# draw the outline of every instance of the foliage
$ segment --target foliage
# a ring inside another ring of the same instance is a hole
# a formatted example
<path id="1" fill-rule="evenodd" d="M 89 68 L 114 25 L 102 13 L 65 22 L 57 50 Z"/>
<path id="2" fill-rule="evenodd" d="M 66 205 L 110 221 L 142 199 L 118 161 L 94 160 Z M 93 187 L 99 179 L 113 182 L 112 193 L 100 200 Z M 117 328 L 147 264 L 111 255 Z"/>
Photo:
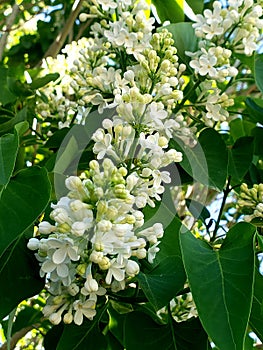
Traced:
<path id="1" fill-rule="evenodd" d="M 4 344 L 0 349 L 128 349 L 212 349 L 212 342 L 220 350 L 251 350 L 256 346 L 248 335 L 252 332 L 263 342 L 263 280 L 260 261 L 263 253 L 263 128 L 263 56 L 258 49 L 262 43 L 262 2 L 246 0 L 221 2 L 217 1 L 146 1 L 80 0 L 0 1 L 0 295 L 0 313 Z M 152 13 L 146 3 L 156 10 Z"/>

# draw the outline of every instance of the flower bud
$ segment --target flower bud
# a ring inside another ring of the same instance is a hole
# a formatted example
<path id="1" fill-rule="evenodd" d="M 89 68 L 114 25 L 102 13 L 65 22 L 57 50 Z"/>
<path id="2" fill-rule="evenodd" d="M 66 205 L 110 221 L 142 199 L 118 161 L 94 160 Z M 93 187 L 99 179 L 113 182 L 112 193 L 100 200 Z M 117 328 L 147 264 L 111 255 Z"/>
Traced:
<path id="1" fill-rule="evenodd" d="M 72 191 L 77 190 L 81 188 L 82 188 L 82 182 L 79 177 L 75 176 L 71 176 L 69 177 L 65 180 L 65 184 L 68 189 Z"/>
<path id="2" fill-rule="evenodd" d="M 66 324 L 71 324 L 73 320 L 73 316 L 71 312 L 69 312 L 65 314 L 63 318 L 63 322 Z"/>
<path id="3" fill-rule="evenodd" d="M 128 260 L 128 262 L 125 268 L 126 274 L 131 277 L 133 277 L 139 273 L 140 269 L 139 265 L 134 261 L 132 260 Z"/>
<path id="4" fill-rule="evenodd" d="M 89 293 L 97 292 L 99 287 L 97 281 L 95 279 L 91 278 L 88 277 L 84 285 L 84 286 Z"/>
<path id="5" fill-rule="evenodd" d="M 31 250 L 37 250 L 39 247 L 40 241 L 36 238 L 31 238 L 27 244 L 27 248 Z"/>
<path id="6" fill-rule="evenodd" d="M 50 223 L 46 221 L 42 221 L 42 223 L 41 221 L 38 227 L 38 231 L 42 234 L 48 234 L 54 231 L 55 230 L 55 226 L 51 225 Z"/>

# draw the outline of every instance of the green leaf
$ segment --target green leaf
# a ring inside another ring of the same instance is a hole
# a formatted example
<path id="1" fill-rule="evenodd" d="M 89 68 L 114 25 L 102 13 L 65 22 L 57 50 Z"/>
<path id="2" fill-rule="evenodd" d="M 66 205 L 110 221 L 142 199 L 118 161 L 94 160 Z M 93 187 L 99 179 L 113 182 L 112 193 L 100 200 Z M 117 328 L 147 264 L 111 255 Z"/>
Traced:
<path id="1" fill-rule="evenodd" d="M 244 54 L 233 53 L 236 58 L 241 61 L 241 63 L 247 66 L 251 69 L 251 70 L 254 75 L 255 66 L 254 61 L 255 59 L 254 54 L 250 56 L 248 56 Z"/>
<path id="2" fill-rule="evenodd" d="M 252 130 L 252 134 L 254 137 L 254 141 L 255 149 L 254 153 L 262 157 L 263 155 L 263 149 L 262 145 L 263 135 L 263 128 L 261 127 L 256 127 Z"/>
<path id="3" fill-rule="evenodd" d="M 263 252 L 263 237 L 259 234 L 257 232 L 257 239 L 260 250 Z"/>
<path id="4" fill-rule="evenodd" d="M 14 126 L 21 122 L 22 122 L 26 121 L 27 117 L 27 107 L 25 107 L 16 114 L 13 118 L 6 122 L 2 124 L 1 123 L 0 136 L 1 136 L 8 132 L 13 131 Z M 25 123 L 24 125 L 26 125 Z"/>
<path id="5" fill-rule="evenodd" d="M 195 14 L 202 13 L 204 6 L 204 1 L 202 0 L 188 0 L 186 1 L 191 8 Z"/>
<path id="6" fill-rule="evenodd" d="M 201 219 L 203 222 L 210 217 L 210 213 L 208 209 L 201 203 L 193 200 L 191 199 L 186 199 L 186 204 L 193 217 L 197 219 Z"/>
<path id="7" fill-rule="evenodd" d="M 34 79 L 30 85 L 30 88 L 34 90 L 37 89 L 38 89 L 48 84 L 49 82 L 57 80 L 59 77 L 60 76 L 59 73 L 52 73 L 48 74 L 43 77 L 38 78 Z"/>
<path id="8" fill-rule="evenodd" d="M 235 143 L 231 149 L 229 149 L 229 154 L 228 173 L 231 177 L 231 183 L 236 184 L 240 183 L 247 172 L 252 162 L 253 158 L 254 148 L 253 137 L 240 137 Z"/>
<path id="9" fill-rule="evenodd" d="M 23 236 L 21 236 L 11 244 L 5 251 L 0 258 L 0 293 L 1 297 L 0 302 L 0 320 L 6 316 L 22 301 L 26 298 L 33 296 L 41 291 L 44 286 L 44 279 L 41 279 L 39 275 L 39 266 L 32 252 L 27 247 L 27 239 Z"/>
<path id="10" fill-rule="evenodd" d="M 107 343 L 107 350 L 123 350 L 123 347 L 114 336 L 115 335 L 113 335 L 109 332 L 108 332 L 106 337 Z"/>
<path id="11" fill-rule="evenodd" d="M 183 289 L 186 277 L 182 260 L 179 238 L 179 234 L 184 228 L 181 222 L 176 216 L 176 210 L 168 187 L 167 188 L 162 199 L 162 202 L 154 208 L 146 207 L 143 211 L 145 218 L 145 224 L 142 228 L 153 226 L 152 225 L 157 222 L 162 223 L 165 232 L 159 246 L 160 250 L 157 254 L 154 261 L 155 268 L 151 271 L 146 273 L 142 270 L 137 277 L 141 287 L 143 290 L 146 296 L 156 310 L 157 310 L 166 304 L 176 295 L 179 290 Z"/>
<path id="12" fill-rule="evenodd" d="M 14 169 L 19 144 L 18 143 L 18 135 L 16 134 L 7 134 L 0 137 L 0 191 L 2 187 L 8 183 Z"/>
<path id="13" fill-rule="evenodd" d="M 57 346 L 62 335 L 64 328 L 64 327 L 63 323 L 58 324 L 60 325 L 54 326 L 46 333 L 43 343 L 45 350 L 52 350 L 57 349 Z"/>
<path id="14" fill-rule="evenodd" d="M 91 350 L 106 349 L 106 340 L 104 335 L 100 332 L 99 325 L 99 321 L 102 315 L 105 310 L 104 306 L 97 314 L 94 319 L 90 321 L 86 319 L 80 327 L 74 324 L 68 325 L 65 326 L 64 330 L 60 339 L 56 350 Z"/>
<path id="15" fill-rule="evenodd" d="M 140 285 L 147 298 L 151 303 L 155 309 L 157 311 L 164 306 L 168 304 L 171 299 L 176 296 L 177 292 L 183 288 L 186 278 L 184 268 L 182 262 L 181 257 L 177 256 L 168 256 L 163 259 L 157 267 L 153 269 L 150 273 L 146 273 L 140 272 L 137 277 Z"/>
<path id="16" fill-rule="evenodd" d="M 19 146 L 19 135 L 21 135 L 27 130 L 28 126 L 27 122 L 23 122 L 16 125 L 14 134 L 7 134 L 0 137 L 0 195 L 2 189 L 9 181 L 15 166 L 16 159 Z"/>
<path id="17" fill-rule="evenodd" d="M 177 49 L 177 54 L 183 62 L 188 62 L 192 59 L 190 57 L 186 55 L 185 51 L 195 52 L 197 49 L 198 43 L 197 38 L 195 35 L 195 33 L 191 23 L 187 22 L 184 22 L 180 23 L 175 23 L 165 26 L 165 27 L 168 31 L 172 33 L 174 42 L 174 45 Z"/>
<path id="18" fill-rule="evenodd" d="M 221 135 L 215 130 L 210 128 L 206 128 L 201 133 L 198 140 L 199 141 L 196 146 L 192 148 L 186 145 L 181 140 L 171 141 L 175 144 L 175 148 L 183 153 L 183 159 L 180 164 L 184 169 L 187 172 L 194 178 L 194 180 L 218 190 L 222 190 L 225 185 L 227 174 L 228 155 L 225 143 L 222 139 Z"/>
<path id="19" fill-rule="evenodd" d="M 108 309 L 109 319 L 109 325 L 108 323 L 109 329 L 110 331 L 121 344 L 123 344 L 124 340 L 124 335 L 123 331 L 124 331 L 123 327 L 125 319 L 127 314 L 121 314 L 116 311 L 112 306 L 111 303 Z"/>
<path id="20" fill-rule="evenodd" d="M 229 123 L 230 128 L 230 132 L 231 136 L 233 139 L 235 141 L 241 137 L 246 136 L 251 136 L 252 129 L 253 130 L 255 127 L 255 123 L 253 123 L 247 120 L 243 120 L 240 118 L 236 118 Z"/>
<path id="21" fill-rule="evenodd" d="M 262 124 L 263 122 L 263 108 L 257 104 L 255 99 L 249 98 L 247 98 L 245 102 L 247 107 L 248 112 L 250 112 L 250 114 L 249 119 L 256 123 L 258 123 L 258 122 Z"/>
<path id="22" fill-rule="evenodd" d="M 252 329 L 260 339 L 262 343 L 263 341 L 263 277 L 258 270 L 256 268 L 255 275 L 254 291 L 252 307 L 250 317 L 249 323 Z"/>
<path id="23" fill-rule="evenodd" d="M 182 22 L 184 21 L 184 0 L 166 0 L 165 3 L 161 0 L 152 0 L 152 2 L 155 6 L 159 17 L 162 22 L 168 20 L 173 23 Z"/>
<path id="24" fill-rule="evenodd" d="M 230 229 L 224 242 L 219 250 L 214 250 L 207 242 L 197 239 L 189 232 L 183 233 L 180 237 L 184 263 L 193 297 L 196 304 L 199 316 L 204 327 L 208 334 L 219 349 L 230 350 L 242 350 L 251 308 L 253 288 L 254 272 L 254 262 L 255 258 L 254 249 L 254 241 L 255 227 L 247 223 L 239 223 Z"/>
<path id="25" fill-rule="evenodd" d="M 0 201 L 0 256 L 9 245 L 29 227 L 34 223 L 37 218 L 44 210 L 50 198 L 50 185 L 45 168 L 32 167 L 21 171 L 13 178 L 10 181 L 2 193 Z"/>
<path id="26" fill-rule="evenodd" d="M 8 70 L 6 68 L 2 67 L 0 67 L 0 84 L 1 88 L 0 101 L 3 105 L 6 105 L 15 101 L 17 97 L 9 90 L 7 83 Z"/>
<path id="27" fill-rule="evenodd" d="M 203 329 L 201 324 L 198 318 L 191 319 L 185 322 L 177 323 L 171 320 L 168 325 L 161 325 L 155 322 L 147 315 L 141 312 L 134 312 L 127 315 L 124 326 L 125 334 L 125 345 L 127 350 L 157 350 L 161 349 L 170 350 L 203 350 L 210 349 L 208 342 L 207 335 Z"/>
<path id="28" fill-rule="evenodd" d="M 262 93 L 263 93 L 263 54 L 257 54 L 259 55 L 255 55 L 255 81 L 257 86 Z"/>

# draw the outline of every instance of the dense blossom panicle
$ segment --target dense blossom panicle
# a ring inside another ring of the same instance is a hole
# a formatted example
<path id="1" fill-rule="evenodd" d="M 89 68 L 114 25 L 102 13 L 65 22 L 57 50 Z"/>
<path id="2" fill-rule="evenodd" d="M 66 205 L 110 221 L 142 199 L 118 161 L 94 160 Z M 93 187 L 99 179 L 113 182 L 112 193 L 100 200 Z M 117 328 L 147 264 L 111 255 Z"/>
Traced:
<path id="1" fill-rule="evenodd" d="M 171 33 L 164 27 L 155 32 L 154 19 L 146 16 L 145 12 L 149 7 L 145 1 L 129 0 L 88 0 L 79 18 L 82 22 L 90 18 L 96 19 L 90 29 L 91 38 L 83 38 L 66 46 L 56 58 L 46 58 L 43 73 L 60 72 L 60 79 L 39 90 L 37 109 L 40 118 L 57 118 L 59 128 L 68 127 L 74 123 L 85 124 L 87 117 L 92 118 L 92 111 L 97 110 L 102 116 L 107 115 L 92 136 L 92 150 L 94 157 L 87 166 L 87 170 L 80 176 L 69 176 L 65 182 L 68 193 L 51 206 L 50 222 L 45 219 L 38 226 L 37 236 L 29 240 L 28 248 L 34 251 L 40 266 L 40 275 L 46 278 L 46 288 L 51 294 L 43 311 L 53 324 L 66 323 L 82 324 L 84 318 L 92 320 L 96 314 L 96 306 L 111 294 L 128 288 L 140 271 L 142 263 L 153 264 L 160 249 L 164 230 L 162 224 L 157 222 L 149 226 L 144 219 L 143 209 L 147 206 L 154 207 L 162 198 L 166 184 L 171 183 L 171 174 L 167 167 L 182 160 L 182 153 L 170 147 L 171 139 L 176 136 L 186 145 L 195 145 L 194 134 L 196 129 L 190 120 L 196 120 L 202 125 L 211 127 L 229 119 L 228 107 L 233 105 L 234 101 L 221 87 L 223 83 L 235 78 L 238 73 L 232 53 L 252 54 L 256 48 L 256 43 L 262 27 L 262 7 L 249 0 L 229 1 L 226 9 L 218 0 L 213 3 L 213 9 L 197 15 L 193 26 L 199 39 L 197 52 L 186 52 L 190 59 L 188 67 L 180 63 Z M 262 192 L 261 185 L 250 190 L 243 185 L 238 204 L 251 210 L 245 220 L 263 216 Z M 178 298 L 174 305 L 176 310 L 187 303 L 190 315 L 195 315 L 195 307 L 189 294 L 186 299 Z M 185 89 L 191 85 L 196 86 L 196 104 L 192 106 Z M 189 84 L 185 75 L 192 68 L 194 81 Z M 186 319 L 187 315 L 181 315 L 181 319 Z"/>

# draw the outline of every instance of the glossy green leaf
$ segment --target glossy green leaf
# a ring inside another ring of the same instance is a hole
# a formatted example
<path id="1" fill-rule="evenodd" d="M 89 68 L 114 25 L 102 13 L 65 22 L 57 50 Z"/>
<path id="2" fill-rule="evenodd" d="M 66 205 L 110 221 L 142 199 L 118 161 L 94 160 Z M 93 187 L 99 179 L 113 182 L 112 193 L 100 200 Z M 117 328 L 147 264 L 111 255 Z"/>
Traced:
<path id="1" fill-rule="evenodd" d="M 57 73 L 51 73 L 49 74 L 48 74 L 43 77 L 38 78 L 34 79 L 30 85 L 29 85 L 31 89 L 38 89 L 48 84 L 49 82 L 57 80 L 59 78 L 59 74 Z"/>
<path id="2" fill-rule="evenodd" d="M 124 343 L 124 327 L 123 329 L 125 319 L 127 314 L 121 314 L 114 309 L 110 303 L 110 305 L 108 309 L 109 318 L 109 322 L 108 326 L 110 331 L 118 341 L 122 344 Z"/>
<path id="3" fill-rule="evenodd" d="M 204 0 L 186 0 L 186 1 L 193 11 L 194 13 L 199 14 L 197 13 L 202 13 L 204 6 Z"/>
<path id="4" fill-rule="evenodd" d="M 159 245 L 160 249 L 155 258 L 154 263 L 154 268 L 151 272 L 144 273 L 142 270 L 137 277 L 141 287 L 148 299 L 154 307 L 157 310 L 169 302 L 176 294 L 179 290 L 183 289 L 186 277 L 182 260 L 179 238 L 179 234 L 184 228 L 180 220 L 175 217 L 176 211 L 168 189 L 167 190 L 160 205 L 155 208 L 151 208 L 147 207 L 144 211 L 146 226 L 151 226 L 157 222 L 162 223 L 164 228 L 164 235 Z"/>
<path id="5" fill-rule="evenodd" d="M 0 137 L 0 191 L 9 181 L 15 166 L 16 159 L 19 145 L 19 134 L 23 134 L 25 130 L 27 130 L 28 125 L 25 121 L 16 125 L 14 134 L 7 134 Z"/>
<path id="6" fill-rule="evenodd" d="M 240 138 L 246 136 L 251 136 L 251 133 L 252 131 L 255 127 L 255 123 L 251 122 L 247 120 L 243 120 L 240 118 L 236 118 L 229 123 L 230 128 L 230 132 L 231 136 L 233 139 L 235 141 Z"/>
<path id="7" fill-rule="evenodd" d="M 203 222 L 210 217 L 210 213 L 208 209 L 201 203 L 190 199 L 186 199 L 186 204 L 193 217 L 197 219 L 201 219 Z"/>
<path id="8" fill-rule="evenodd" d="M 257 233 L 257 239 L 260 250 L 263 252 L 263 236 L 261 236 L 261 235 Z"/>
<path id="9" fill-rule="evenodd" d="M 235 53 L 233 52 L 234 55 L 237 59 L 241 61 L 241 63 L 242 63 L 247 66 L 251 69 L 252 73 L 254 73 L 255 67 L 254 63 L 255 57 L 254 59 L 254 54 L 250 56 L 244 55 L 246 54 L 241 54 Z"/>
<path id="10" fill-rule="evenodd" d="M 27 249 L 27 239 L 23 236 L 21 236 L 13 242 L 3 253 L 0 258 L 0 296 L 1 294 L 0 303 L 0 320 L 6 316 L 22 301 L 26 298 L 33 296 L 41 291 L 44 286 L 44 279 L 41 279 L 39 275 L 39 266 L 32 252 Z"/>
<path id="11" fill-rule="evenodd" d="M 8 183 L 13 171 L 18 150 L 18 135 L 16 134 L 7 134 L 0 137 L 0 191 L 2 187 Z"/>
<path id="12" fill-rule="evenodd" d="M 249 119 L 252 121 L 256 123 L 258 122 L 262 124 L 263 122 L 263 107 L 260 106 L 255 99 L 249 98 L 247 98 L 245 102 L 247 107 L 248 112 L 250 113 L 249 115 Z"/>
<path id="13" fill-rule="evenodd" d="M 184 0 L 167 0 L 164 2 L 161 0 L 152 0 L 152 2 L 155 6 L 159 17 L 162 22 L 168 20 L 173 23 L 182 22 L 184 21 Z"/>
<path id="14" fill-rule="evenodd" d="M 209 128 L 205 128 L 201 133 L 198 140 L 199 141 L 196 146 L 192 148 L 186 145 L 178 139 L 174 147 L 183 153 L 183 159 L 180 164 L 194 179 L 196 181 L 221 191 L 225 185 L 227 174 L 228 155 L 225 143 L 219 133 L 213 129 Z"/>
<path id="15" fill-rule="evenodd" d="M 186 271 L 190 286 L 197 308 L 199 316 L 204 327 L 208 334 L 219 349 L 230 350 L 242 350 L 251 308 L 253 290 L 254 272 L 254 262 L 255 258 L 254 249 L 254 241 L 255 227 L 247 223 L 239 223 L 230 229 L 220 249 L 213 249 L 207 242 L 197 239 L 189 232 L 184 233 L 180 235 L 183 257 Z"/>
<path id="16" fill-rule="evenodd" d="M 165 27 L 168 31 L 172 33 L 174 42 L 174 45 L 177 49 L 177 54 L 182 61 L 186 63 L 190 61 L 190 57 L 186 55 L 185 51 L 195 52 L 197 49 L 198 42 L 197 41 L 194 30 L 192 26 L 192 23 L 188 22 L 184 22 L 180 23 L 175 23 L 165 26 Z"/>
<path id="17" fill-rule="evenodd" d="M 16 125 L 21 122 L 25 122 L 27 119 L 27 107 L 25 107 L 16 114 L 13 118 L 6 122 L 2 124 L 1 125 L 0 132 L 0 136 L 4 135 L 5 133 L 12 132 L 15 125 Z M 25 123 L 24 125 L 26 125 Z"/>
<path id="18" fill-rule="evenodd" d="M 255 81 L 257 86 L 262 93 L 263 93 L 263 54 L 257 54 L 259 55 L 255 55 L 255 72 L 254 70 L 255 77 Z"/>
<path id="19" fill-rule="evenodd" d="M 262 145 L 263 135 L 263 128 L 261 127 L 256 127 L 252 130 L 252 134 L 254 137 L 254 141 L 255 149 L 254 151 L 255 155 L 263 156 L 263 149 Z"/>
<path id="20" fill-rule="evenodd" d="M 263 341 L 263 277 L 258 270 L 259 269 L 256 269 L 255 274 L 254 293 L 253 298 L 252 309 L 251 311 L 249 323 L 252 329 L 260 339 L 262 343 Z"/>
<path id="21" fill-rule="evenodd" d="M 230 175 L 232 183 L 235 184 L 240 183 L 248 170 L 252 162 L 253 158 L 254 148 L 253 137 L 240 137 L 235 143 L 231 149 L 229 149 L 228 175 Z"/>
<path id="22" fill-rule="evenodd" d="M 140 272 L 136 279 L 139 281 L 140 286 L 144 292 L 147 298 L 152 304 L 156 311 L 168 304 L 171 299 L 183 288 L 186 278 L 185 272 L 182 263 L 181 256 L 168 256 L 162 260 L 157 267 L 153 269 L 150 273 L 144 273 Z"/>
<path id="23" fill-rule="evenodd" d="M 8 70 L 6 68 L 2 67 L 0 67 L 0 83 L 1 89 L 0 98 L 0 102 L 4 105 L 6 105 L 15 101 L 17 97 L 9 90 L 7 83 Z"/>
<path id="24" fill-rule="evenodd" d="M 9 245 L 29 227 L 34 223 L 37 218 L 44 210 L 50 198 L 50 185 L 45 168 L 32 167 L 21 171 L 13 178 L 10 181 L 3 191 L 0 201 L 0 256 Z"/>
<path id="25" fill-rule="evenodd" d="M 151 317 L 141 312 L 134 312 L 127 315 L 124 326 L 125 334 L 125 345 L 127 350 L 157 350 L 161 349 L 170 350 L 204 350 L 211 349 L 207 339 L 207 335 L 203 329 L 199 319 L 195 318 L 189 320 L 185 322 L 177 323 L 171 320 L 167 325 L 161 325 L 153 321 Z"/>
<path id="26" fill-rule="evenodd" d="M 98 311 L 96 317 L 91 321 L 85 319 L 81 327 L 74 324 L 66 325 L 60 339 L 56 350 L 91 350 L 106 349 L 106 341 L 105 337 L 101 332 L 99 328 L 99 324 L 98 324 L 102 314 L 105 310 L 104 307 L 102 310 Z"/>
<path id="27" fill-rule="evenodd" d="M 45 350 L 52 350 L 57 349 L 57 346 L 62 335 L 64 328 L 64 324 L 62 323 L 58 324 L 60 325 L 54 326 L 46 333 L 43 343 Z"/>

